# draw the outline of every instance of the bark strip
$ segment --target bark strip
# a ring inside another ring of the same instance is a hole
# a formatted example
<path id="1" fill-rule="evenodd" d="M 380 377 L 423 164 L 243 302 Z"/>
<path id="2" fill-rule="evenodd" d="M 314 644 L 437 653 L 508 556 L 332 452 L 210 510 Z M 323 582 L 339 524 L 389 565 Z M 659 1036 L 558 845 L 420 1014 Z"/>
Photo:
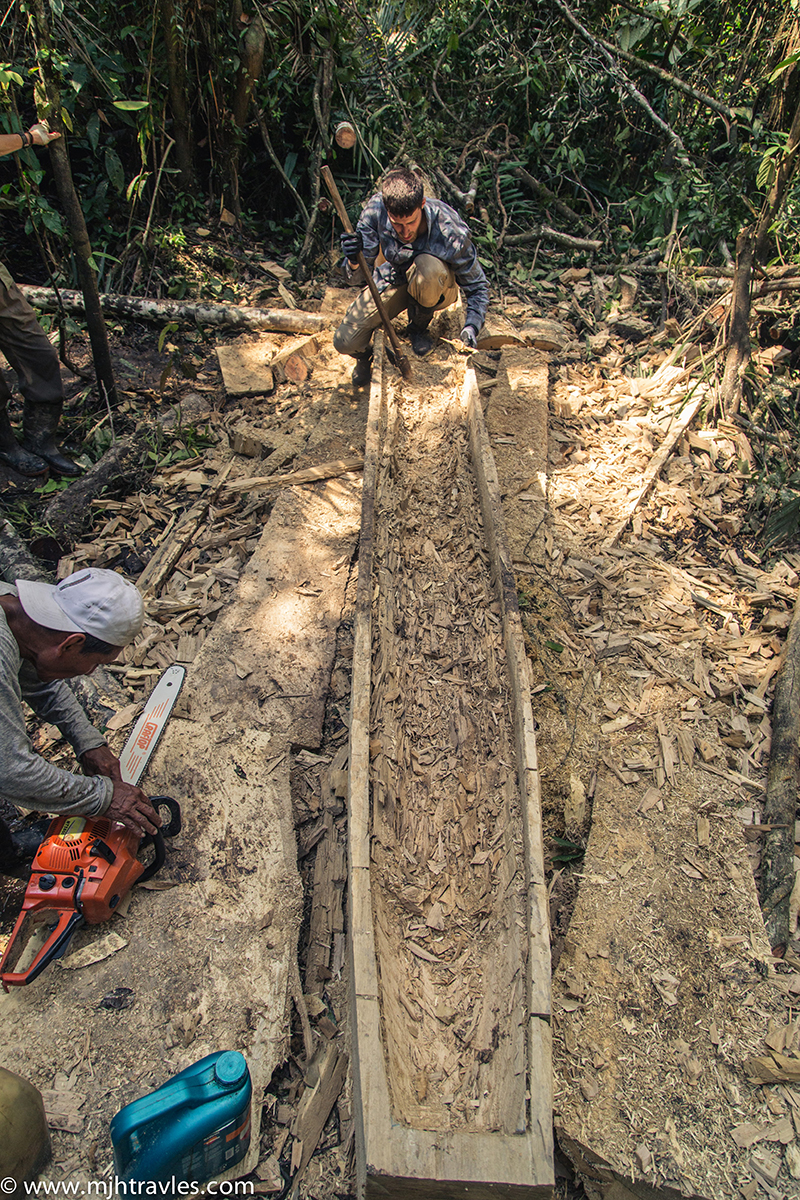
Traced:
<path id="1" fill-rule="evenodd" d="M 789 939 L 789 904 L 793 883 L 794 832 L 798 791 L 798 736 L 800 732 L 800 596 L 794 610 L 777 678 L 773 704 L 771 746 L 763 821 L 769 828 L 764 840 L 760 896 L 766 929 L 772 949 L 777 952 L 786 947 Z"/>

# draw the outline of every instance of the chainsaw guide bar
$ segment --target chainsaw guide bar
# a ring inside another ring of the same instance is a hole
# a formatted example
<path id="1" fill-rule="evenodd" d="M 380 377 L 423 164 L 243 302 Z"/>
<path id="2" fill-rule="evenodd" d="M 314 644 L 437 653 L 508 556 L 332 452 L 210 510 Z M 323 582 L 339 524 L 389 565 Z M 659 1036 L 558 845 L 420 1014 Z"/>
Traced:
<path id="1" fill-rule="evenodd" d="M 120 755 L 122 781 L 137 786 L 155 749 L 179 694 L 186 674 L 185 666 L 172 665 L 165 670 L 147 701 Z"/>

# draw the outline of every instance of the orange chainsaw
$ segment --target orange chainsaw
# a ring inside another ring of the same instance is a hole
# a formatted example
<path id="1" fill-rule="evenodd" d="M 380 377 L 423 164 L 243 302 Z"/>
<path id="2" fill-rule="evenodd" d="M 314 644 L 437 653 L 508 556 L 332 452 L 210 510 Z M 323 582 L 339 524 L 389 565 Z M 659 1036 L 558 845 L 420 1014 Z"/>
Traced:
<path id="1" fill-rule="evenodd" d="M 150 797 L 154 807 L 168 810 L 169 818 L 156 833 L 141 840 L 132 830 L 103 816 L 59 816 L 52 821 L 34 857 L 22 908 L 0 963 L 0 980 L 5 991 L 34 981 L 51 961 L 64 955 L 76 930 L 84 924 L 96 924 L 108 920 L 133 885 L 151 878 L 165 862 L 164 837 L 180 832 L 180 808 L 170 797 Z M 167 669 L 151 695 L 120 756 L 122 776 L 127 783 L 138 784 L 180 690 L 185 669 L 173 666 Z M 152 842 L 152 861 L 144 862 L 138 855 Z"/>
<path id="2" fill-rule="evenodd" d="M 119 903 L 135 883 L 150 879 L 165 862 L 164 834 L 176 834 L 180 827 L 179 808 L 169 797 L 151 797 L 154 807 L 168 807 L 171 819 L 167 827 L 141 841 L 133 831 L 104 817 L 62 816 L 52 822 L 34 858 L 22 908 L 0 964 L 0 979 L 6 992 L 13 986 L 26 985 L 35 979 L 49 963 L 65 953 L 76 930 L 84 924 L 97 924 L 110 919 Z M 139 859 L 139 851 L 151 841 L 154 847 L 154 856 L 149 865 Z"/>

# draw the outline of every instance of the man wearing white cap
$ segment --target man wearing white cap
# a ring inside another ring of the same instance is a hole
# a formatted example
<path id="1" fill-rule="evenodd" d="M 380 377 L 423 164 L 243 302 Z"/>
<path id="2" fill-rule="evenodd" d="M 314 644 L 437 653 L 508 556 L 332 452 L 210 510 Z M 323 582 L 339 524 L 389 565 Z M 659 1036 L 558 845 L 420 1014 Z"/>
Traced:
<path id="1" fill-rule="evenodd" d="M 0 795 L 24 807 L 59 814 L 103 815 L 126 825 L 141 835 L 155 832 L 161 821 L 143 790 L 122 781 L 119 761 L 89 720 L 64 680 L 91 673 L 98 665 L 112 663 L 141 630 L 144 616 L 143 602 L 137 588 L 113 571 L 92 568 L 74 573 L 56 585 L 17 579 L 15 588 L 0 582 Z M 24 699 L 41 719 L 56 725 L 72 746 L 85 774 L 81 776 L 60 768 L 35 753 L 28 737 L 22 705 Z M 0 846 L 9 842 L 7 827 L 0 830 Z"/>

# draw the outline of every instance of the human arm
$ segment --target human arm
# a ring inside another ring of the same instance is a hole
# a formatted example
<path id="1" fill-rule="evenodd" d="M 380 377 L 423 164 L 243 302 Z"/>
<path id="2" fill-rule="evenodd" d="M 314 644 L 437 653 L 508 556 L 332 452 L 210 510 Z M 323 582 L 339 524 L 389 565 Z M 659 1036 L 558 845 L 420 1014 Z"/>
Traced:
<path id="1" fill-rule="evenodd" d="M 26 729 L 19 678 L 19 656 L 14 640 L 4 623 L 0 630 L 0 791 L 5 798 L 26 807 L 55 813 L 97 815 L 105 811 L 112 799 L 114 786 L 111 780 L 102 776 L 87 778 L 59 768 L 34 752 Z M 92 730 L 98 741 L 103 741 L 97 731 Z"/>
<path id="2" fill-rule="evenodd" d="M 31 145 L 44 146 L 61 136 L 60 132 L 52 131 L 41 121 L 31 126 L 29 130 L 23 133 L 0 134 L 0 156 L 5 156 L 17 152 Z"/>
<path id="3" fill-rule="evenodd" d="M 372 270 L 379 251 L 379 215 L 382 202 L 380 195 L 376 195 L 367 204 L 362 211 L 356 226 L 354 233 L 360 237 L 362 251 L 368 267 Z M 365 281 L 360 266 L 354 266 L 347 257 L 345 263 L 346 271 L 349 282 L 363 284 Z"/>

